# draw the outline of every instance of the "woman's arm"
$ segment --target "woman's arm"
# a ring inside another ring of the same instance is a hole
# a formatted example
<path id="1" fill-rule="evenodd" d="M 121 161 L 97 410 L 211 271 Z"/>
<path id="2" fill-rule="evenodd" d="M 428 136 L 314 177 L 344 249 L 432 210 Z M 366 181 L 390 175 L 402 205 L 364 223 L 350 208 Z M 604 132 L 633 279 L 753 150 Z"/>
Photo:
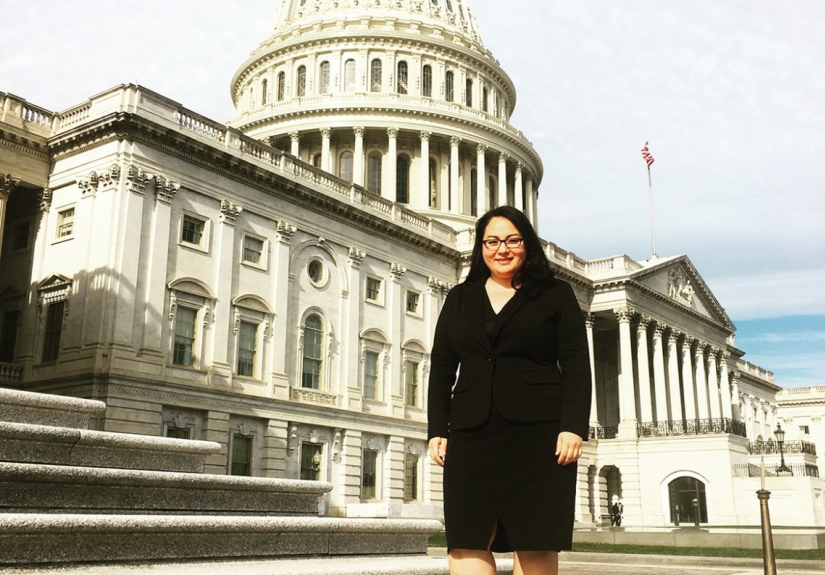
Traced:
<path id="1" fill-rule="evenodd" d="M 459 355 L 453 346 L 450 334 L 458 320 L 457 313 L 458 307 L 456 301 L 459 289 L 455 287 L 448 295 L 441 311 L 436 327 L 431 355 L 431 366 L 428 387 L 428 440 L 436 437 L 447 438 L 449 431 L 449 412 L 451 393 L 459 363 Z"/>
<path id="2" fill-rule="evenodd" d="M 569 284 L 562 282 L 560 286 L 560 319 L 557 330 L 558 358 L 561 374 L 561 407 L 560 432 L 571 432 L 586 441 L 588 437 L 590 408 L 592 388 L 590 360 L 586 329 L 581 310 L 572 288 Z M 575 446 L 571 444 L 566 448 L 560 445 L 559 449 L 565 452 L 575 451 Z"/>

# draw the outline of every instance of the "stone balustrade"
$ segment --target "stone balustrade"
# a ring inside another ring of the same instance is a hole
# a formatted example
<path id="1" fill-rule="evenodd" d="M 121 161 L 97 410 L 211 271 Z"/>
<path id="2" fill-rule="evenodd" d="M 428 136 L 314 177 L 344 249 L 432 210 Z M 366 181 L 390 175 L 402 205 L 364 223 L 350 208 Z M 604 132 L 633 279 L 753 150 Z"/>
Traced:
<path id="1" fill-rule="evenodd" d="M 0 383 L 17 383 L 21 381 L 23 368 L 20 366 L 14 364 L 1 362 L 0 365 Z"/>

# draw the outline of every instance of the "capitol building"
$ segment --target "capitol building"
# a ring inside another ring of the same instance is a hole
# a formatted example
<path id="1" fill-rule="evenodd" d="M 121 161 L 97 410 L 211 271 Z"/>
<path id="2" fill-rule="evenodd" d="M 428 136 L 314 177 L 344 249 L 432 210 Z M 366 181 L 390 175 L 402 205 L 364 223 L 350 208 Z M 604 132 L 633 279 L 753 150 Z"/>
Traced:
<path id="1" fill-rule="evenodd" d="M 108 409 L 94 422 L 99 430 L 214 441 L 223 448 L 206 459 L 209 473 L 329 481 L 334 489 L 322 499 L 322 514 L 345 517 L 442 518 L 442 474 L 426 453 L 427 383 L 433 332 L 444 297 L 467 273 L 475 222 L 488 208 L 508 204 L 524 211 L 535 225 L 544 165 L 526 134 L 510 124 L 517 88 L 484 43 L 469 0 L 282 0 L 271 32 L 240 66 L 229 84 L 237 114 L 223 124 L 136 84 L 119 85 L 58 113 L 17 97 L 0 92 L 0 386 L 104 401 Z M 588 261 L 546 240 L 545 254 L 559 277 L 572 284 L 586 320 L 593 369 L 590 437 L 579 465 L 576 519 L 582 530 L 602 525 L 613 495 L 623 500 L 625 527 L 672 527 L 682 524 L 759 525 L 759 470 L 764 457 L 772 498 L 773 525 L 825 526 L 825 462 L 816 450 L 825 448 L 825 388 L 782 390 L 768 370 L 745 361 L 734 339 L 736 328 L 687 255 L 636 261 L 622 254 Z M 780 454 L 775 431 L 780 425 L 788 432 Z M 781 459 L 790 473 L 776 473 Z"/>

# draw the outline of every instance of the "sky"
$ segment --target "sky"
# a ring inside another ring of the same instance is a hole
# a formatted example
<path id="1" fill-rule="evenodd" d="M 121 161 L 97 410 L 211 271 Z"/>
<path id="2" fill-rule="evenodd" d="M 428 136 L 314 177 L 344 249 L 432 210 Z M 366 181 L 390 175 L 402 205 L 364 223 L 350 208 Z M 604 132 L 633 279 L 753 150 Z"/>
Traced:
<path id="1" fill-rule="evenodd" d="M 783 2 L 756 0 L 469 0 L 485 43 L 515 83 L 518 99 L 511 123 L 525 133 L 542 157 L 545 171 L 539 190 L 539 232 L 544 238 L 588 260 L 623 253 L 642 261 L 652 255 L 647 171 L 639 150 L 647 141 L 655 161 L 650 171 L 654 201 L 656 252 L 661 256 L 687 254 L 737 327 L 736 345 L 748 353 L 744 358 L 776 373 L 775 382 L 785 387 L 825 384 L 825 105 L 825 2 L 814 0 Z M 133 0 L 129 3 L 106 0 L 0 0 L 5 50 L 0 57 L 0 89 L 53 111 L 61 111 L 117 84 L 135 82 L 160 93 L 205 116 L 224 123 L 234 115 L 228 84 L 237 68 L 270 31 L 279 0 Z"/>

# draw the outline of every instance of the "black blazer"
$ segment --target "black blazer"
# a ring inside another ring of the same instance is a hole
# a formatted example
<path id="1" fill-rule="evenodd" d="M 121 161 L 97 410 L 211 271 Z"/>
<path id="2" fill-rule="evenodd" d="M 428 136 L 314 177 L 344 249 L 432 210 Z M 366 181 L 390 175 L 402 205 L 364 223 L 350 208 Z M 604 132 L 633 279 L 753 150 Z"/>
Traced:
<path id="1" fill-rule="evenodd" d="M 530 297 L 518 290 L 497 316 L 494 341 L 492 345 L 483 323 L 484 281 L 460 283 L 448 294 L 437 323 L 432 351 L 428 393 L 428 437 L 449 437 L 449 431 L 475 427 L 484 423 L 489 414 L 493 394 L 497 409 L 505 419 L 516 422 L 559 421 L 559 430 L 573 432 L 587 440 L 591 393 L 591 381 L 588 345 L 583 316 L 570 284 L 554 278 L 537 295 Z"/>

